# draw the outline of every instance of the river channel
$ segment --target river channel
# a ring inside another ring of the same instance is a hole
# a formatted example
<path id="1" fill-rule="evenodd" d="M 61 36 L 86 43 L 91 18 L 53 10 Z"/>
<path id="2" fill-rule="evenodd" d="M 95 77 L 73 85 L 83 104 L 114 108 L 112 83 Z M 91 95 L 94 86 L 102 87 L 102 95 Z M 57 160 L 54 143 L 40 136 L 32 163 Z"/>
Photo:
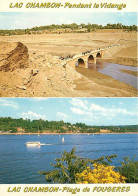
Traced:
<path id="1" fill-rule="evenodd" d="M 138 89 L 137 82 L 137 77 L 133 75 L 125 73 L 124 73 L 120 70 L 128 70 L 136 72 L 137 71 L 137 67 L 132 66 L 128 66 L 112 63 L 104 62 L 100 62 L 99 60 L 96 65 L 92 64 L 89 63 L 89 68 L 93 70 L 95 70 L 101 73 L 109 76 L 117 80 L 125 83 L 132 86 L 137 89 Z"/>

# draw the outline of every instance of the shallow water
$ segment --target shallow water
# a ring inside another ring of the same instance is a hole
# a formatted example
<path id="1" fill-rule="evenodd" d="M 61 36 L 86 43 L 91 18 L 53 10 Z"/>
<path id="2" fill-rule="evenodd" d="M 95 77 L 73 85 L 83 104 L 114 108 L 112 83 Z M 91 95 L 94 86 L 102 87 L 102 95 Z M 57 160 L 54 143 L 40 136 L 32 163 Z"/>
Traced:
<path id="1" fill-rule="evenodd" d="M 52 169 L 51 162 L 54 162 L 55 158 L 59 158 L 64 150 L 69 151 L 74 147 L 76 147 L 76 154 L 82 157 L 94 159 L 107 155 L 117 154 L 117 158 L 113 159 L 113 164 L 117 166 L 124 156 L 128 156 L 132 157 L 137 154 L 137 138 L 138 140 L 137 134 L 105 134 L 101 135 L 64 135 L 65 140 L 62 144 L 62 136 L 54 135 L 40 135 L 39 137 L 36 135 L 0 135 L 0 183 L 2 184 L 22 183 L 20 184 L 27 183 L 37 184 L 40 183 L 46 183 L 44 176 L 38 174 L 38 171 L 48 171 Z M 40 141 L 41 143 L 52 144 L 50 145 L 45 145 L 38 147 L 26 147 L 25 143 L 29 141 Z"/>
<path id="2" fill-rule="evenodd" d="M 119 81 L 123 82 L 132 86 L 137 89 L 138 89 L 137 82 L 138 77 L 137 79 L 137 77 L 130 74 L 124 73 L 119 70 L 126 70 L 137 71 L 137 67 L 132 66 L 128 66 L 122 65 L 111 63 L 106 62 L 102 62 L 98 61 L 96 65 L 92 64 L 89 64 L 90 68 L 90 69 L 95 70 L 96 70 L 101 73 L 112 77 L 113 78 Z"/>

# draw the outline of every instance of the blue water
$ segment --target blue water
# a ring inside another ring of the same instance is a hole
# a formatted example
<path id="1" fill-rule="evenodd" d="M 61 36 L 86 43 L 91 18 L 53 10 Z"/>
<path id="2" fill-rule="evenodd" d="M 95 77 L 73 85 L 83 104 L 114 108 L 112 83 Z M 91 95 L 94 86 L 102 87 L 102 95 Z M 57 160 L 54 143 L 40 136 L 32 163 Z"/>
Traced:
<path id="1" fill-rule="evenodd" d="M 16 183 L 21 184 L 26 183 L 24 184 L 31 183 L 35 184 L 42 183 L 46 183 L 45 178 L 43 175 L 38 174 L 38 171 L 47 171 L 53 169 L 50 165 L 51 162 L 54 162 L 55 158 L 59 158 L 64 150 L 69 151 L 75 146 L 76 148 L 76 154 L 79 156 L 93 159 L 101 157 L 99 156 L 111 155 L 115 153 L 117 154 L 117 158 L 114 159 L 112 164 L 117 166 L 124 156 L 128 156 L 132 157 L 137 154 L 137 143 L 138 138 L 137 134 L 109 134 L 105 135 L 64 135 L 65 140 L 63 144 L 61 140 L 63 136 L 53 135 L 40 135 L 39 137 L 36 135 L 0 135 L 0 184 L 14 184 Z M 39 141 L 42 143 L 53 144 L 51 145 L 46 145 L 38 147 L 33 147 L 29 148 L 24 144 L 29 141 Z M 138 157 L 134 158 L 138 160 Z"/>

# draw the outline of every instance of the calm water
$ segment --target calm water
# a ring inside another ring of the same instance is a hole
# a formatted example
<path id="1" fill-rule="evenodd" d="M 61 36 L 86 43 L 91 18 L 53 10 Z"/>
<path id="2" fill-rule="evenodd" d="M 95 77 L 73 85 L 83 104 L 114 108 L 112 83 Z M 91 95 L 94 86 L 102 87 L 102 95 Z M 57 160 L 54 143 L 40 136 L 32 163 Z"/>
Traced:
<path id="1" fill-rule="evenodd" d="M 76 149 L 76 154 L 82 157 L 95 159 L 101 157 L 99 156 L 111 155 L 115 153 L 118 155 L 117 158 L 114 159 L 113 164 L 117 166 L 119 164 L 118 160 L 122 160 L 123 156 L 128 156 L 133 157 L 137 152 L 137 144 L 138 136 L 135 134 L 109 134 L 105 135 L 64 135 L 65 140 L 63 144 L 61 140 L 63 136 L 53 135 L 40 135 L 39 137 L 36 135 L 0 135 L 0 184 L 21 183 L 46 183 L 44 176 L 38 174 L 38 171 L 51 170 L 52 168 L 50 165 L 51 162 L 54 162 L 54 159 L 60 157 L 63 151 L 63 150 L 70 151 L 75 145 Z M 46 145 L 38 147 L 34 147 L 30 148 L 26 147 L 25 143 L 29 141 L 39 141 L 42 143 L 52 144 L 50 145 Z"/>
<path id="2" fill-rule="evenodd" d="M 115 79 L 130 85 L 137 89 L 138 89 L 137 82 L 138 78 L 135 76 L 130 74 L 124 73 L 120 70 L 125 70 L 136 71 L 134 72 L 138 71 L 137 68 L 138 67 L 131 66 L 119 65 L 119 64 L 104 62 L 98 61 L 96 65 L 92 64 L 88 65 L 90 66 L 90 69 L 92 69 L 96 70 L 101 73 L 106 75 L 110 76 Z"/>

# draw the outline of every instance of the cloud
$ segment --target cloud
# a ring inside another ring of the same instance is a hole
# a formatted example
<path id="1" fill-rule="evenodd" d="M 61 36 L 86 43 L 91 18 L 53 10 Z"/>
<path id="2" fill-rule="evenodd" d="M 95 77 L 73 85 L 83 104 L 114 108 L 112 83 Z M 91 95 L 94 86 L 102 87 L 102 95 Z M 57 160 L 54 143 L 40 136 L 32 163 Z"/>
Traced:
<path id="1" fill-rule="evenodd" d="M 91 103 L 87 103 L 89 102 L 84 99 L 80 99 L 74 98 L 69 102 L 75 107 L 71 107 L 70 109 L 72 112 L 73 113 L 79 115 L 84 116 L 84 118 L 89 120 L 93 119 L 97 120 L 97 118 L 100 119 L 105 118 L 109 120 L 110 120 L 116 117 L 120 117 L 120 115 L 125 115 L 134 116 L 136 115 L 136 111 L 128 111 L 127 109 L 123 108 L 116 108 L 114 105 L 109 108 L 101 106 L 102 105 Z"/>
<path id="2" fill-rule="evenodd" d="M 21 117 L 24 119 L 32 119 L 30 120 L 37 119 L 41 119 L 46 120 L 46 115 L 37 114 L 37 113 L 30 111 L 26 112 L 22 112 Z"/>
<path id="3" fill-rule="evenodd" d="M 57 112 L 56 115 L 58 117 L 62 119 L 62 120 L 66 120 L 70 117 L 66 114 L 61 112 Z"/>
<path id="4" fill-rule="evenodd" d="M 71 108 L 71 111 L 76 114 L 80 115 L 84 115 L 93 116 L 93 113 L 79 108 Z"/>
<path id="5" fill-rule="evenodd" d="M 71 111 L 76 114 L 83 115 L 85 114 L 85 111 L 79 108 L 71 108 Z"/>
<path id="6" fill-rule="evenodd" d="M 132 115 L 130 116 L 136 115 L 135 112 L 130 111 L 132 112 L 130 112 L 123 108 L 116 108 L 113 106 L 110 108 L 105 108 L 100 106 L 96 104 L 91 104 L 90 109 L 90 111 L 101 112 L 101 115 L 106 116 L 110 116 L 108 115 L 115 116 L 117 114 Z"/>
<path id="7" fill-rule="evenodd" d="M 98 111 L 105 112 L 107 110 L 99 105 L 95 104 L 91 104 L 89 108 L 90 111 Z"/>
<path id="8" fill-rule="evenodd" d="M 17 103 L 13 101 L 9 101 L 8 99 L 0 99 L 0 106 L 5 107 L 9 107 L 17 109 L 18 108 L 18 104 Z"/>
<path id="9" fill-rule="evenodd" d="M 31 100 L 36 101 L 44 101 L 50 99 L 48 98 L 39 97 L 37 98 L 31 98 Z"/>
<path id="10" fill-rule="evenodd" d="M 76 98 L 72 98 L 70 102 L 73 106 L 77 106 L 81 108 L 88 109 L 87 104 L 88 106 L 88 101 L 86 100 L 84 100 Z"/>

